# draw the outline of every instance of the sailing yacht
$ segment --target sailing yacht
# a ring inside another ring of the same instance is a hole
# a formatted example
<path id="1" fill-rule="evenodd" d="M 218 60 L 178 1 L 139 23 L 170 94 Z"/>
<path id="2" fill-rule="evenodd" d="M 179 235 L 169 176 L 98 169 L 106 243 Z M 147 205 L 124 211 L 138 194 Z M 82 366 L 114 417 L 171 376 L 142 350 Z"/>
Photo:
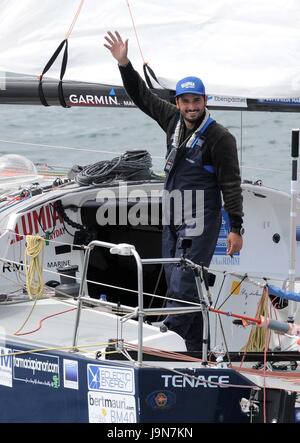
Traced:
<path id="1" fill-rule="evenodd" d="M 243 250 L 232 258 L 226 256 L 226 240 L 229 224 L 225 211 L 208 281 L 204 270 L 198 283 L 200 303 L 181 311 L 202 310 L 207 319 L 210 312 L 211 350 L 204 346 L 202 353 L 189 355 L 180 336 L 163 328 L 162 318 L 175 313 L 165 309 L 166 292 L 161 255 L 161 208 L 164 177 L 151 173 L 149 153 L 142 151 L 126 153 L 100 167 L 106 170 L 133 156 L 137 164 L 133 175 L 99 175 L 96 181 L 86 181 L 87 174 L 73 170 L 67 175 L 38 170 L 25 159 L 6 158 L 0 175 L 9 177 L 8 187 L 0 197 L 0 243 L 2 270 L 0 285 L 0 364 L 1 422 L 94 422 L 98 423 L 195 422 L 293 422 L 300 378 L 297 371 L 298 337 L 282 324 L 299 321 L 296 306 L 279 297 L 278 288 L 297 294 L 297 277 L 299 273 L 299 252 L 296 226 L 300 226 L 298 197 L 254 183 L 244 183 L 245 240 Z M 283 10 L 280 2 L 234 0 L 229 3 L 219 0 L 208 5 L 203 0 L 191 1 L 187 7 L 177 0 L 165 5 L 156 1 L 128 1 L 64 0 L 63 5 L 52 0 L 1 1 L 0 26 L 2 32 L 0 69 L 3 73 L 0 89 L 0 104 L 53 106 L 134 107 L 121 83 L 117 68 L 99 43 L 107 28 L 113 25 L 133 41 L 131 59 L 138 69 L 142 58 L 149 87 L 162 97 L 172 100 L 175 83 L 188 72 L 200 72 L 209 93 L 209 108 L 243 111 L 299 111 L 300 88 L 297 63 L 298 49 L 298 5 L 291 0 Z M 119 219 L 125 213 L 125 223 L 99 225 L 99 213 L 105 208 Z M 130 224 L 129 212 L 138 204 L 141 216 L 138 224 Z M 17 160 L 30 177 L 18 177 Z M 184 252 L 177 265 L 196 266 L 187 261 Z M 292 224 L 289 216 L 292 203 L 295 216 Z M 151 211 L 151 224 L 144 221 Z M 272 334 L 263 324 L 274 327 Z M 26 407 L 29 395 L 31 408 Z M 291 244 L 296 245 L 291 256 Z"/>

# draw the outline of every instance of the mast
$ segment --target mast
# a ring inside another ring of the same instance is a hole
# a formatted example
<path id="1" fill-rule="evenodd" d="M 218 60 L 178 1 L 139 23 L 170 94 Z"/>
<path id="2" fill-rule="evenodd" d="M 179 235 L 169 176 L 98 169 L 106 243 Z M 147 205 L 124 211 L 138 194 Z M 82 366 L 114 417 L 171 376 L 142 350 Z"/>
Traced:
<path id="1" fill-rule="evenodd" d="M 292 159 L 292 168 L 291 191 L 290 220 L 290 241 L 289 274 L 289 291 L 294 292 L 295 288 L 295 274 L 296 252 L 296 229 L 297 207 L 297 167 L 299 152 L 299 129 L 293 129 L 292 132 L 291 155 Z M 296 303 L 289 301 L 288 318 L 288 322 L 293 323 L 295 315 L 296 309 Z"/>

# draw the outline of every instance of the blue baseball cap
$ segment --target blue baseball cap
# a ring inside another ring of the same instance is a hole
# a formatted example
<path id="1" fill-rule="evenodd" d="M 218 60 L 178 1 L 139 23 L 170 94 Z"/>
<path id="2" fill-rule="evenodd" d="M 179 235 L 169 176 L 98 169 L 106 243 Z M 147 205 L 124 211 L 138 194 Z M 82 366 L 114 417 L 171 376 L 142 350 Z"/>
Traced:
<path id="1" fill-rule="evenodd" d="M 177 82 L 176 87 L 176 93 L 175 97 L 185 94 L 189 94 L 206 95 L 205 91 L 205 87 L 201 79 L 197 77 L 190 76 L 182 79 Z"/>

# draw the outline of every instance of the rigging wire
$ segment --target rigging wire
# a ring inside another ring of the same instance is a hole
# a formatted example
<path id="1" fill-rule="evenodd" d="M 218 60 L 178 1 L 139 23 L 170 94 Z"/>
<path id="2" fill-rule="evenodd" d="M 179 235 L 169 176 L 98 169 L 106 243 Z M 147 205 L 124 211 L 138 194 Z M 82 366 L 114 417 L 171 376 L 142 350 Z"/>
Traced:
<path id="1" fill-rule="evenodd" d="M 266 282 L 269 278 L 258 276 L 252 278 L 248 275 L 243 275 L 243 274 L 239 277 L 244 279 L 246 276 L 248 281 L 259 287 L 265 287 Z M 90 280 L 87 280 L 88 283 L 105 286 L 109 288 L 121 290 L 134 293 L 138 293 L 138 291 L 132 289 L 124 288 L 104 283 L 101 283 Z M 144 292 L 144 294 L 153 297 L 172 300 L 177 301 L 181 303 L 186 303 L 182 300 L 174 299 L 163 296 L 156 294 Z M 232 275 L 236 276 L 239 275 L 235 272 L 226 272 L 215 269 L 214 268 L 212 272 L 221 273 L 226 276 L 230 276 Z M 46 240 L 50 243 L 62 245 L 66 244 L 67 245 L 74 246 L 72 243 L 62 242 L 54 240 L 48 239 Z M 20 265 L 24 265 L 20 262 L 9 260 L 5 257 L 0 257 L 0 261 L 5 262 L 9 262 L 13 264 Z M 60 275 L 62 275 L 54 271 L 47 269 L 43 269 L 44 272 Z M 24 237 L 18 234 L 11 230 L 4 230 L 18 237 Z M 87 249 L 86 245 L 74 245 L 81 249 Z M 271 280 L 274 281 L 282 282 L 282 279 L 277 279 L 272 277 Z M 189 302 L 191 305 L 199 306 L 199 303 Z M 264 283 L 259 282 L 253 278 L 259 279 L 263 279 Z M 69 278 L 73 278 L 76 279 L 76 277 L 69 276 Z M 223 303 L 219 308 L 225 304 Z"/>
<path id="2" fill-rule="evenodd" d="M 50 148 L 55 149 L 67 150 L 83 152 L 90 152 L 100 154 L 98 153 L 105 154 L 121 155 L 125 153 L 124 152 L 104 150 L 99 150 L 84 148 L 78 148 L 63 146 L 58 145 L 54 145 L 40 144 L 18 141 L 4 140 L 0 139 L 0 142 L 3 143 L 21 145 L 35 147 L 39 148 L 40 147 Z M 161 156 L 155 156 L 151 155 L 152 158 L 159 159 L 165 159 L 165 157 Z"/>
<path id="3" fill-rule="evenodd" d="M 103 150 L 99 150 L 87 148 L 80 148 L 72 147 L 57 145 L 52 145 L 37 143 L 24 142 L 20 141 L 8 140 L 0 139 L 0 143 L 13 144 L 19 145 L 30 146 L 36 148 L 41 148 L 39 147 L 47 148 L 73 151 L 84 152 L 88 153 L 88 152 L 100 154 L 104 154 L 121 155 L 125 152 L 117 151 Z M 266 168 L 254 166 L 247 166 L 240 164 L 240 169 L 250 169 L 260 171 L 275 172 L 281 174 L 285 174 L 291 171 L 285 169 L 281 169 L 279 170 L 271 168 Z M 152 159 L 166 160 L 164 156 L 155 156 L 151 154 Z M 61 168 L 63 166 L 55 166 Z M 135 149 L 134 147 L 129 149 Z"/>
<path id="4" fill-rule="evenodd" d="M 68 39 L 73 31 L 75 25 L 83 7 L 85 0 L 80 0 L 80 4 L 75 15 L 71 24 L 68 31 L 67 32 L 65 36 L 65 39 Z"/>
<path id="5" fill-rule="evenodd" d="M 225 349 L 228 360 L 228 366 L 231 367 L 232 367 L 232 364 L 228 347 L 225 332 L 223 326 L 222 319 L 220 314 L 217 314 L 217 317 L 219 321 L 220 325 L 221 332 L 224 342 Z"/>
<path id="6" fill-rule="evenodd" d="M 98 282 L 93 280 L 85 279 L 86 283 L 88 283 L 100 286 L 104 286 L 108 288 L 120 290 L 131 293 L 138 294 L 138 291 L 133 289 L 126 288 L 108 284 L 103 282 Z M 159 298 L 164 300 L 167 299 L 171 301 L 176 301 L 183 304 L 184 305 L 186 304 L 195 306 L 202 306 L 198 303 L 196 303 L 191 301 L 187 302 L 183 300 L 179 300 L 174 298 L 163 296 L 156 294 L 145 292 L 144 291 L 144 295 L 151 297 L 154 297 Z M 48 269 L 43 269 L 43 271 L 52 274 L 60 276 L 64 276 L 64 274 Z M 12 260 L 9 260 L 10 263 L 20 265 L 20 263 Z M 0 262 L 7 262 L 8 260 L 0 257 Z M 70 275 L 68 278 L 69 279 L 77 280 L 77 277 L 74 277 Z M 82 249 L 86 249 L 86 247 L 82 247 Z M 20 270 L 20 273 L 25 272 Z"/>
<path id="7" fill-rule="evenodd" d="M 224 271 L 214 268 L 203 268 L 210 272 L 222 274 L 224 280 L 228 276 L 232 276 L 243 279 L 241 280 L 247 279 L 247 281 L 261 288 L 264 288 L 269 279 L 270 280 L 282 283 L 282 278 L 268 277 L 256 274 L 254 275 L 245 274 L 245 273 L 241 274 L 237 272 Z M 50 239 L 46 239 L 50 243 L 64 245 L 75 246 L 81 249 L 86 249 L 86 245 L 78 244 L 69 243 L 65 241 L 61 241 Z M 5 231 L 20 240 L 24 239 L 24 235 L 18 233 L 12 230 L 13 229 L 2 228 L 2 235 Z M 22 263 L 9 260 L 5 257 L 0 257 L 0 261 L 6 262 L 9 261 L 18 265 L 22 265 Z M 119 289 L 123 289 L 108 285 L 106 286 Z M 241 281 L 235 288 L 235 289 L 240 286 Z M 129 290 L 133 292 L 137 292 L 138 291 Z M 257 281 L 259 280 L 263 280 L 263 282 Z M 151 296 L 156 294 L 148 294 Z M 50 273 L 51 271 L 46 270 Z M 217 297 L 219 298 L 220 293 Z M 222 287 L 224 283 L 223 280 Z M 219 308 L 225 303 L 223 303 Z M 0 227 L 1 230 L 1 224 Z M 215 305 L 216 308 L 216 302 Z"/>
<path id="8" fill-rule="evenodd" d="M 226 278 L 226 272 L 223 272 L 223 277 L 222 282 L 220 286 L 216 300 L 214 304 L 215 307 L 217 307 L 218 302 L 221 295 L 222 291 Z"/>
<path id="9" fill-rule="evenodd" d="M 242 274 L 235 271 L 233 272 L 227 271 L 223 271 L 216 268 L 207 268 L 203 267 L 208 271 L 214 273 L 222 274 L 224 279 L 228 276 L 234 276 L 238 278 L 244 278 L 246 277 L 249 282 L 259 287 L 264 288 L 268 280 L 272 280 L 273 281 L 282 283 L 283 278 L 277 278 L 273 276 L 272 277 L 268 277 L 260 275 L 251 275 L 243 273 Z M 86 249 L 86 245 L 78 244 L 69 243 L 65 241 L 60 241 L 51 239 L 47 239 L 48 242 L 56 244 L 63 245 L 75 246 L 82 249 Z M 18 239 L 23 239 L 24 235 L 20 234 L 16 232 L 11 229 L 3 228 L 0 223 L 0 228 L 2 232 L 2 235 L 5 231 Z M 4 262 L 8 261 L 6 257 L 0 257 L 0 261 L 4 261 Z M 16 262 L 11 262 L 19 265 L 22 263 Z M 256 280 L 263 280 L 263 282 L 259 282 Z"/>
<path id="10" fill-rule="evenodd" d="M 131 7 L 129 3 L 129 0 L 126 0 L 126 1 L 128 8 L 132 23 L 134 31 L 138 46 L 142 60 L 144 65 L 148 63 L 145 60 L 142 50 L 137 30 L 135 23 L 135 21 L 132 12 Z"/>
<path id="11" fill-rule="evenodd" d="M 227 301 L 235 292 L 242 284 L 244 280 L 245 281 L 248 277 L 246 273 L 242 278 L 240 282 L 238 284 L 234 285 L 233 284 L 233 288 L 230 293 L 227 297 L 217 308 L 217 309 L 221 309 L 221 308 Z"/>

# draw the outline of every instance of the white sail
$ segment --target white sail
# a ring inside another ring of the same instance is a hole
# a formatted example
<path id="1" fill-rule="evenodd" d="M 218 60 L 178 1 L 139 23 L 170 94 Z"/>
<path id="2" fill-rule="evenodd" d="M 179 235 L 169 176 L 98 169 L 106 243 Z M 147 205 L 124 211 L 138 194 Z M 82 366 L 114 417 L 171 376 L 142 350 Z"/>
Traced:
<path id="1" fill-rule="evenodd" d="M 200 76 L 205 83 L 209 94 L 232 95 L 255 98 L 300 97 L 300 3 L 296 0 L 287 0 L 284 4 L 278 0 L 215 0 L 211 2 L 200 0 L 162 2 L 158 0 L 131 0 L 129 4 L 135 21 L 144 57 L 165 85 L 173 88 L 177 79 L 190 75 Z M 44 66 L 68 30 L 79 5 L 79 0 L 45 0 L 41 2 L 37 0 L 0 0 L 0 70 L 35 75 L 41 74 Z M 129 55 L 135 67 L 141 72 L 142 61 L 126 0 L 86 0 L 69 40 L 69 61 L 65 79 L 110 84 L 120 84 L 120 76 L 115 62 L 103 45 L 103 37 L 107 30 L 119 30 L 123 37 L 130 39 Z M 58 79 L 60 67 L 58 62 L 49 74 Z"/>

